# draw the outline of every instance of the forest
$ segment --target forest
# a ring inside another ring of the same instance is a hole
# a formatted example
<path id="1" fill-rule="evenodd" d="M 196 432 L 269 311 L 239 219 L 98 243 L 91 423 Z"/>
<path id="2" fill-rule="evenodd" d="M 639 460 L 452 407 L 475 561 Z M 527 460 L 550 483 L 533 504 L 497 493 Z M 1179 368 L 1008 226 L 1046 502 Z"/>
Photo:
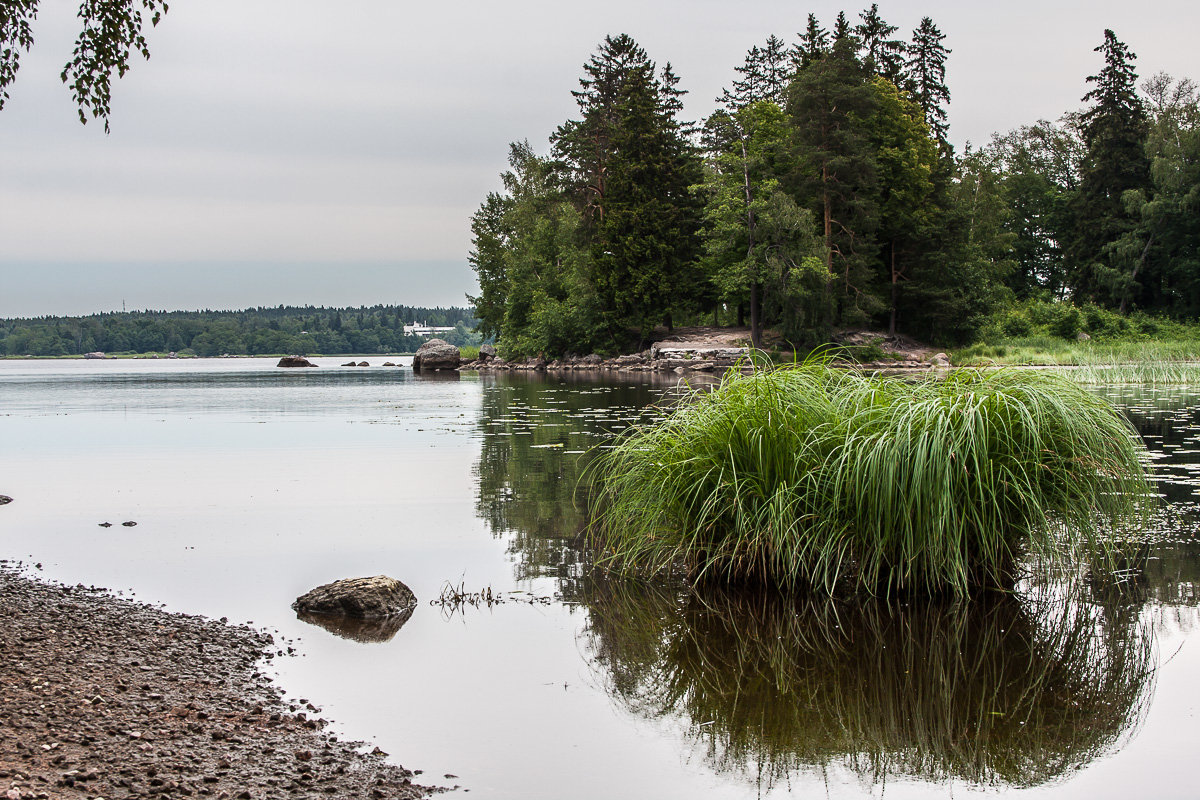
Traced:
<path id="1" fill-rule="evenodd" d="M 353 308 L 295 307 L 281 305 L 234 311 L 141 311 L 104 313 L 80 317 L 41 317 L 29 319 L 0 319 L 0 356 L 67 356 L 99 351 L 108 354 L 177 352 L 181 356 L 412 353 L 429 337 L 404 333 L 404 326 L 416 322 L 436 327 L 454 327 L 438 336 L 458 346 L 479 344 L 473 331 L 478 322 L 470 308 L 429 308 L 389 305 Z"/>
<path id="2" fill-rule="evenodd" d="M 470 261 L 480 284 L 473 301 L 483 336 L 494 337 L 505 355 L 613 352 L 639 347 L 655 327 L 685 324 L 749 325 L 756 346 L 769 327 L 797 347 L 823 343 L 835 329 L 874 328 L 947 345 L 968 344 L 998 318 L 1021 319 L 1024 308 L 1077 307 L 1086 312 L 1188 321 L 1200 314 L 1200 101 L 1193 81 L 1160 74 L 1139 83 L 1134 54 L 1110 29 L 1098 38 L 1095 75 L 1080 78 L 1082 108 L 994 135 L 986 145 L 956 152 L 949 139 L 946 35 L 926 16 L 906 40 L 872 5 L 851 21 L 843 11 L 828 29 L 813 14 L 791 43 L 771 34 L 735 67 L 715 113 L 700 122 L 686 121 L 679 77 L 668 62 L 660 67 L 629 35 L 608 36 L 584 66 L 575 97 L 579 114 L 553 131 L 544 155 L 524 140 L 511 144 L 501 192 L 490 193 L 473 216 Z"/>

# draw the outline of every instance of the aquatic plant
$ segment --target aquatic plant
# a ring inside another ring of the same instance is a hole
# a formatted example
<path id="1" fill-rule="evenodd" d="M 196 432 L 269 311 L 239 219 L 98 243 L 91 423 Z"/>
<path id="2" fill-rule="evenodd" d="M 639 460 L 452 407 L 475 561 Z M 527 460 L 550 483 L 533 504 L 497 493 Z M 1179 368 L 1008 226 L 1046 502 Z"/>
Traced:
<path id="1" fill-rule="evenodd" d="M 874 377 L 810 361 L 775 370 L 730 376 L 713 392 L 698 392 L 662 422 L 634 428 L 595 464 L 601 490 L 591 529 L 601 564 L 620 571 L 659 572 L 684 567 L 694 579 L 774 584 L 786 590 L 955 593 L 1013 586 L 1026 553 L 1052 564 L 1055 556 L 1105 555 L 1113 547 L 1104 530 L 1137 517 L 1149 495 L 1141 444 L 1130 424 L 1112 405 L 1061 376 L 1030 371 L 961 369 L 916 380 Z"/>
<path id="2" fill-rule="evenodd" d="M 1075 381 L 1083 384 L 1111 386 L 1117 384 L 1158 385 L 1179 385 L 1192 386 L 1200 384 L 1200 363 L 1156 360 L 1130 364 L 1097 364 L 1085 365 L 1068 371 L 1067 375 Z"/>

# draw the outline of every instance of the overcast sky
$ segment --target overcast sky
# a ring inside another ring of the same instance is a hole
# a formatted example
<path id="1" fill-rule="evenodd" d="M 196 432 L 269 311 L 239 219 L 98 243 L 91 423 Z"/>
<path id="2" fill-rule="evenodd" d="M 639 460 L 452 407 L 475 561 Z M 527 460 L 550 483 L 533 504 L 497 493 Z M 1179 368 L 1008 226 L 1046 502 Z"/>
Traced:
<path id="1" fill-rule="evenodd" d="M 686 117 L 703 119 L 749 49 L 773 33 L 791 43 L 811 10 L 829 27 L 840 6 L 833 3 L 621 0 L 586 4 L 547 0 L 405 3 L 383 0 L 174 0 L 163 22 L 148 34 L 152 56 L 114 85 L 110 136 L 96 121 L 82 127 L 59 76 L 78 32 L 74 0 L 44 0 L 31 53 L 26 54 L 0 123 L 0 317 L 133 309 L 239 308 L 259 305 L 460 304 L 477 289 L 465 258 L 470 246 L 469 217 L 498 182 L 510 141 L 527 138 L 542 152 L 553 129 L 576 112 L 572 97 L 583 64 L 606 34 L 630 33 L 660 65 L 669 60 L 683 80 Z M 1110 27 L 1135 51 L 1143 78 L 1160 71 L 1200 80 L 1200 4 L 1194 0 L 1149 0 L 1139 3 L 1012 0 L 1004 4 L 937 1 L 880 3 L 882 15 L 907 36 L 928 14 L 948 37 L 951 141 L 984 143 L 991 134 L 1080 107 L 1086 76 L 1098 72 L 1103 28 Z"/>

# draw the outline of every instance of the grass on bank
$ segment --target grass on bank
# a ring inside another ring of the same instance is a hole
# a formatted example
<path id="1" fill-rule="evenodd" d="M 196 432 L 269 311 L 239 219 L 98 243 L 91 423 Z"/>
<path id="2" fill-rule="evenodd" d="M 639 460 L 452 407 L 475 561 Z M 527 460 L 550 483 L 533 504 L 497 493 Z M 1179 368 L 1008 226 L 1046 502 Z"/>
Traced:
<path id="1" fill-rule="evenodd" d="M 1052 563 L 1054 556 L 1110 553 L 1104 529 L 1137 516 L 1149 494 L 1140 441 L 1126 419 L 1107 402 L 1062 376 L 1021 370 L 953 370 L 943 378 L 901 379 L 871 377 L 812 361 L 746 376 L 730 375 L 716 391 L 697 394 L 663 422 L 630 430 L 597 464 L 601 492 L 592 528 L 602 563 L 618 571 L 657 572 L 684 567 L 694 579 L 773 584 L 787 591 L 964 594 L 1013 586 L 1027 552 Z"/>
<path id="2" fill-rule="evenodd" d="M 977 342 L 951 352 L 951 362 L 956 365 L 1014 365 L 1081 366 L 1200 361 L 1200 324 L 1154 316 L 1139 311 L 1123 314 L 1091 304 L 1077 305 L 1068 302 L 1031 299 L 1009 305 L 995 312 L 980 328 Z"/>

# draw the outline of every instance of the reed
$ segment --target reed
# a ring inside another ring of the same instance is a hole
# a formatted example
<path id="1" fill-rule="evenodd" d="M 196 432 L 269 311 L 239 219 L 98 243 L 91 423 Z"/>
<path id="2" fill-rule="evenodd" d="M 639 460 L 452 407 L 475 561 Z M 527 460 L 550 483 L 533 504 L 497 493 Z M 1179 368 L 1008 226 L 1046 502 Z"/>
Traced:
<path id="1" fill-rule="evenodd" d="M 716 391 L 696 393 L 665 421 L 633 429 L 595 464 L 601 490 L 591 529 L 601 564 L 619 571 L 648 573 L 685 569 L 693 579 L 774 584 L 785 590 L 952 593 L 1012 588 L 1028 553 L 1049 564 L 1058 556 L 1107 555 L 1114 546 L 1104 531 L 1139 516 L 1149 495 L 1140 442 L 1127 420 L 1107 402 L 1061 376 L 1030 371 L 961 369 L 918 380 L 873 377 L 831 367 L 826 361 L 809 361 L 771 371 L 729 376 Z"/>

